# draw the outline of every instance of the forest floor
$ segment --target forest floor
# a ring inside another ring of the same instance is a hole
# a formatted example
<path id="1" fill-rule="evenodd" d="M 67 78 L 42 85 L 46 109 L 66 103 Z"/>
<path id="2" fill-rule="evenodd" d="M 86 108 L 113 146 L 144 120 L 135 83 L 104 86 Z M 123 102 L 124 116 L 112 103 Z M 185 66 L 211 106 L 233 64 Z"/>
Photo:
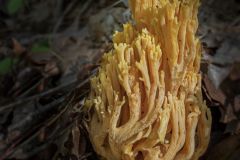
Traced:
<path id="1" fill-rule="evenodd" d="M 89 77 L 95 74 L 102 54 L 110 50 L 112 46 L 111 40 L 113 32 L 122 30 L 122 24 L 130 20 L 131 16 L 128 7 L 127 0 L 74 0 L 70 1 L 64 0 L 0 0 L 0 160 L 8 159 L 19 160 L 47 160 L 51 159 L 66 160 L 97 160 L 96 156 L 90 144 L 81 120 L 83 115 L 81 108 L 83 101 L 89 90 Z M 202 88 L 206 101 L 212 112 L 213 119 L 210 146 L 203 158 L 209 160 L 238 160 L 240 156 L 240 28 L 240 0 L 202 0 L 199 15 L 199 27 L 198 34 L 203 45 L 203 53 L 201 65 L 201 72 L 203 79 L 203 84 Z"/>

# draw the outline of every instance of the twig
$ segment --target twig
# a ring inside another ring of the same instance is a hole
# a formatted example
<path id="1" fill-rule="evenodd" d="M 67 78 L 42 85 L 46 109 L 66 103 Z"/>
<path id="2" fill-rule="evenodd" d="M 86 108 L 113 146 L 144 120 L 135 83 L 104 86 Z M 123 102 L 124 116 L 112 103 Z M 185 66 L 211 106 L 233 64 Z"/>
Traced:
<path id="1" fill-rule="evenodd" d="M 56 34 L 50 33 L 42 34 L 31 36 L 30 37 L 25 35 L 20 34 L 16 35 L 9 35 L 12 37 L 16 37 L 20 40 L 19 41 L 22 45 L 26 45 L 33 42 L 38 40 L 41 39 L 49 39 L 50 37 L 53 38 L 57 38 L 67 36 L 81 36 L 85 35 L 82 33 L 86 32 L 86 28 L 84 28 L 78 31 L 66 32 L 58 33 L 54 33 Z M 21 37 L 26 37 L 24 38 Z"/>
<path id="2" fill-rule="evenodd" d="M 108 7 L 106 8 L 112 8 L 118 5 L 119 4 L 123 3 L 127 8 L 128 6 L 128 1 L 126 0 L 118 0 L 118 1 L 114 3 Z"/>
<path id="3" fill-rule="evenodd" d="M 0 112 L 5 111 L 3 110 L 9 109 L 17 105 L 19 105 L 23 103 L 27 103 L 26 102 L 40 98 L 44 96 L 46 96 L 55 92 L 62 89 L 67 87 L 71 85 L 75 85 L 77 89 L 78 88 L 79 88 L 83 86 L 89 82 L 91 77 L 95 75 L 97 71 L 97 69 L 95 69 L 91 72 L 93 73 L 87 78 L 79 84 L 77 85 L 78 80 L 77 79 L 77 78 L 64 84 L 60 85 L 59 86 L 42 93 L 41 93 L 37 95 L 32 96 L 22 100 L 23 99 L 20 99 L 13 103 L 0 107 Z"/>
<path id="4" fill-rule="evenodd" d="M 34 132 L 32 131 L 28 132 L 24 137 L 22 137 L 15 142 L 15 143 L 10 146 L 2 157 L 0 157 L 0 160 L 7 158 L 13 154 L 20 148 L 21 148 L 25 145 L 30 142 L 39 135 L 41 131 L 45 128 L 46 128 L 59 119 L 67 109 L 70 106 L 71 100 L 66 104 L 64 104 L 65 106 L 65 108 L 61 111 L 53 118 L 48 120 L 47 124 L 46 124 L 41 127 L 36 127 L 38 128 L 36 132 L 34 134 L 30 134 Z M 62 127 L 56 127 L 51 133 L 45 141 L 47 142 L 41 145 L 36 149 L 32 150 L 31 153 L 26 154 L 29 156 L 30 156 L 40 151 L 46 147 L 48 145 L 53 142 L 60 137 L 74 125 L 74 121 L 75 123 L 81 116 L 82 115 L 77 115 L 70 123 L 66 123 L 66 126 Z M 26 137 L 28 137 L 28 135 L 32 135 L 31 136 L 25 141 L 21 143 L 22 139 L 23 139 Z M 36 130 L 36 129 L 37 128 L 33 129 Z M 62 100 L 64 100 L 63 98 Z"/>
<path id="5" fill-rule="evenodd" d="M 53 34 L 55 34 L 58 30 L 64 18 L 68 13 L 68 12 L 72 10 L 72 9 L 76 4 L 78 1 L 79 0 L 75 0 L 71 3 L 70 3 L 64 11 L 62 15 L 58 20 L 56 24 L 53 29 Z"/>
<path id="6" fill-rule="evenodd" d="M 87 9 L 93 1 L 94 0 L 90 0 L 86 1 L 86 2 L 82 8 L 81 9 L 79 13 L 79 15 L 83 14 Z"/>
<path id="7" fill-rule="evenodd" d="M 29 93 L 33 90 L 40 84 L 42 84 L 40 83 L 44 81 L 44 78 L 42 78 L 37 82 L 35 83 L 37 84 L 32 85 L 30 88 L 25 91 L 20 95 L 19 94 L 18 98 L 22 98 L 29 94 Z"/>
<path id="8" fill-rule="evenodd" d="M 19 147 L 19 142 L 20 144 L 22 140 L 30 135 L 31 135 L 32 132 L 38 128 L 39 127 L 35 127 L 32 131 L 28 132 L 25 132 L 24 136 L 19 138 L 18 139 L 14 141 L 14 143 L 10 145 L 10 146 L 2 156 L 0 156 L 0 160 L 3 160 L 13 153 L 13 149 L 17 147 L 18 145 Z M 45 108 L 40 112 L 43 112 L 52 108 L 52 107 L 57 105 L 63 102 L 64 102 L 64 97 L 61 98 L 57 101 L 55 101 L 51 103 Z M 36 133 L 31 136 L 29 136 L 31 137 L 22 143 L 23 144 L 24 144 L 32 140 L 34 136 L 35 137 L 37 134 L 37 133 L 41 131 L 42 130 L 38 130 Z M 38 115 L 40 111 L 38 111 L 36 112 L 29 116 L 34 116 Z"/>
<path id="9" fill-rule="evenodd" d="M 48 127 L 58 120 L 67 110 L 72 102 L 74 97 L 73 97 L 68 101 L 66 103 L 64 96 L 56 101 L 53 102 L 47 105 L 48 106 L 41 110 L 43 111 L 38 111 L 34 113 L 31 115 L 29 116 L 33 116 L 33 117 L 47 111 L 53 107 L 65 102 L 62 106 L 65 106 L 59 113 L 52 118 L 48 119 L 48 120 L 47 124 L 46 124 L 41 127 L 40 128 L 41 124 L 37 125 L 39 126 L 34 129 L 31 130 L 33 131 L 25 132 L 26 133 L 23 137 L 21 137 L 15 141 L 14 142 L 6 151 L 1 158 L 1 156 L 0 155 L 0 160 L 2 160 L 10 156 L 11 155 L 20 148 L 31 141 L 38 136 L 43 129 Z M 56 135 L 63 133 L 74 124 L 73 122 L 77 121 L 80 116 L 80 115 L 73 119 L 70 125 L 69 126 L 69 122 L 67 125 L 61 132 Z M 51 134 L 47 140 L 50 139 L 50 141 L 52 136 L 53 138 L 52 142 L 55 139 L 54 136 L 60 128 L 58 127 L 54 129 Z M 31 135 L 28 139 L 25 141 L 21 143 L 22 140 L 29 136 L 29 135 Z M 33 134 L 32 135 L 30 134 L 34 132 L 37 128 L 37 131 Z M 71 95 L 69 92 L 69 96 Z M 46 144 L 41 145 L 42 146 Z M 85 94 L 84 92 L 83 94 Z M 26 119 L 28 119 L 27 117 Z M 57 137 L 59 137 L 58 135 Z M 34 152 L 33 150 L 32 152 Z"/>
<path id="10" fill-rule="evenodd" d="M 5 111 L 3 110 L 9 109 L 17 105 L 19 105 L 23 103 L 25 103 L 32 100 L 48 95 L 57 91 L 71 85 L 77 84 L 77 79 L 73 79 L 73 80 L 59 86 L 49 90 L 45 92 L 41 93 L 37 95 L 32 96 L 22 100 L 20 99 L 13 103 L 0 107 L 0 112 Z M 82 86 L 88 82 L 90 78 L 88 78 L 81 83 L 80 82 L 80 86 Z"/>

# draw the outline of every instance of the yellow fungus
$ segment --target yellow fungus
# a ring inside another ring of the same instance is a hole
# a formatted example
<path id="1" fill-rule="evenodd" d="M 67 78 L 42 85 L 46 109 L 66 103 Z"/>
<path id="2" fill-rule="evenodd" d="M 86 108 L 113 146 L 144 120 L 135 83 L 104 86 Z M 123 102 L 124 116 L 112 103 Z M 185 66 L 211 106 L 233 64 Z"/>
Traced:
<path id="1" fill-rule="evenodd" d="M 199 4 L 199 0 L 130 0 L 129 2 L 135 24 L 125 24 L 122 32 L 115 32 L 113 39 L 114 46 L 111 52 L 104 54 L 98 75 L 91 80 L 91 92 L 85 106 L 88 106 L 90 118 L 86 124 L 91 142 L 95 150 L 103 159 L 111 160 L 197 160 L 205 151 L 209 142 L 211 123 L 211 116 L 210 112 L 202 98 L 201 87 L 201 75 L 199 74 L 201 53 L 201 46 L 199 40 L 195 35 L 198 26 L 197 15 Z"/>

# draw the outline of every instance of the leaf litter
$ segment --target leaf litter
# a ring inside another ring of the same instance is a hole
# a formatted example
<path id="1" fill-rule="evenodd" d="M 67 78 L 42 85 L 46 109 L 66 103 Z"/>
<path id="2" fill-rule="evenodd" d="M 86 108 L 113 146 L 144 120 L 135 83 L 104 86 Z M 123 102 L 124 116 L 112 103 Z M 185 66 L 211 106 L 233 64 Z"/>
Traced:
<path id="1" fill-rule="evenodd" d="M 3 62 L 6 67 L 0 67 L 0 70 L 4 69 L 4 75 L 0 76 L 1 83 L 0 88 L 0 160 L 9 158 L 16 159 L 36 160 L 41 159 L 58 159 L 62 160 L 69 159 L 97 159 L 89 141 L 88 136 L 82 122 L 82 103 L 89 90 L 89 77 L 94 75 L 102 54 L 111 49 L 111 37 L 115 30 L 121 30 L 122 24 L 132 19 L 125 0 L 100 0 L 96 2 L 92 0 L 87 1 L 81 0 L 77 1 L 55 0 L 44 1 L 32 0 L 23 4 L 23 8 L 15 6 L 9 11 L 6 1 L 0 1 L 5 7 L 1 7 L 0 32 L 3 37 L 0 41 L 0 66 Z M 214 159 L 234 159 L 239 155 L 240 107 L 240 64 L 240 49 L 239 44 L 240 18 L 238 1 L 232 0 L 227 2 L 223 0 L 203 0 L 199 16 L 199 35 L 204 46 L 202 63 L 203 87 L 208 105 L 211 106 L 213 117 L 212 137 L 209 149 L 204 158 L 209 160 Z M 226 145 L 233 146 L 223 153 Z M 6 59 L 15 62 L 10 64 L 5 64 Z"/>
<path id="2" fill-rule="evenodd" d="M 239 138 L 240 125 L 239 108 L 239 97 L 240 85 L 239 76 L 240 46 L 239 48 L 240 38 L 239 34 L 240 30 L 240 12 L 239 14 L 240 6 L 238 0 L 230 0 L 227 2 L 223 0 L 218 1 L 214 0 L 209 1 L 203 0 L 200 10 L 199 19 L 200 20 L 199 33 L 201 40 L 205 46 L 203 52 L 203 61 L 202 65 L 205 70 L 202 70 L 204 86 L 203 87 L 210 100 L 209 105 L 212 106 L 212 113 L 214 118 L 214 122 L 212 128 L 212 139 L 207 153 L 206 154 L 205 159 L 211 160 L 212 159 L 229 160 L 233 159 L 234 160 L 239 153 L 239 147 L 240 143 Z M 230 146 L 228 150 L 226 150 L 226 146 Z"/>

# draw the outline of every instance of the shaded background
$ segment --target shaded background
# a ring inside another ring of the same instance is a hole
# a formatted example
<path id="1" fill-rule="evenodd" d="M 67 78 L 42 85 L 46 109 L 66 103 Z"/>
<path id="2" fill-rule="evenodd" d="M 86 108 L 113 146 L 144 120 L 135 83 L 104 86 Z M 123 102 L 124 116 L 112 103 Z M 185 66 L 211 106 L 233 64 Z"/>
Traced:
<path id="1" fill-rule="evenodd" d="M 17 160 L 48 160 L 52 159 L 63 160 L 72 160 L 97 159 L 91 147 L 82 123 L 83 115 L 81 106 L 89 88 L 89 77 L 95 74 L 101 55 L 112 48 L 111 37 L 115 30 L 121 31 L 122 24 L 130 20 L 131 22 L 131 17 L 126 0 L 71 0 L 0 0 L 0 160 L 8 159 Z M 202 0 L 199 16 L 199 29 L 198 33 L 203 45 L 203 52 L 201 70 L 203 78 L 203 93 L 208 105 L 212 109 L 213 121 L 211 139 L 208 151 L 203 158 L 209 160 L 238 160 L 240 156 L 240 68 L 240 0 Z"/>

